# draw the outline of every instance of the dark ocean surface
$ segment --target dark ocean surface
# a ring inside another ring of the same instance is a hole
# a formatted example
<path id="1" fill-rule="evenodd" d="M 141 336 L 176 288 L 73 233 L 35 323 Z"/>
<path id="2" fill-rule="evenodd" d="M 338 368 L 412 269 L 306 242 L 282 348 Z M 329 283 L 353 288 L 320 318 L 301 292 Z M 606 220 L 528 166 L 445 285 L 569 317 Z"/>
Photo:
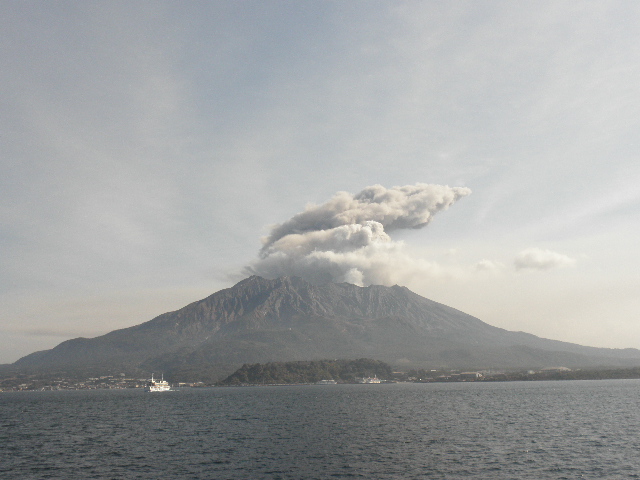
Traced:
<path id="1" fill-rule="evenodd" d="M 329 479 L 334 478 L 393 479 L 640 479 L 640 380 L 606 381 L 517 382 L 503 383 L 346 385 L 191 389 L 160 393 L 145 393 L 140 390 L 121 390 L 0 393 L 0 479 Z"/>

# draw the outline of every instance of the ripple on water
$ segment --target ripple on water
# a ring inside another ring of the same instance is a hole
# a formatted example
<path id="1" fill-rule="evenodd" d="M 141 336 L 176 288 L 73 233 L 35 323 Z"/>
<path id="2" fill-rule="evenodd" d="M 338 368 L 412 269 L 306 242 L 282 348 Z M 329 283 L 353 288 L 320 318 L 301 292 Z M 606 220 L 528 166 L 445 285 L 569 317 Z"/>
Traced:
<path id="1" fill-rule="evenodd" d="M 356 385 L 203 389 L 184 390 L 170 395 L 146 395 L 139 391 L 39 392 L 3 393 L 0 398 L 0 478 L 35 479 L 158 478 L 159 468 L 165 478 L 196 479 L 228 479 L 423 478 L 560 479 L 640 478 L 640 436 L 640 381 L 594 381 L 590 382 L 546 382 L 487 384 Z"/>

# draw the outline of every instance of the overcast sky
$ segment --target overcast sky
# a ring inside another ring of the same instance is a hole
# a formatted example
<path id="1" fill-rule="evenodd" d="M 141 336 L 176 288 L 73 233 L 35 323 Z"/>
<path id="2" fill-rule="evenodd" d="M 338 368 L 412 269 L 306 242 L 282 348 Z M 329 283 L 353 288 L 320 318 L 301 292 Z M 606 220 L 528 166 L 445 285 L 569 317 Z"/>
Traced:
<path id="1" fill-rule="evenodd" d="M 633 1 L 541 2 L 351 1 L 73 2 L 4 1 L 0 5 L 0 362 L 12 362 L 24 355 L 78 336 L 90 337 L 143 322 L 234 284 L 260 262 L 259 253 L 274 224 L 284 224 L 312 204 L 323 205 L 341 191 L 354 195 L 369 186 L 397 187 L 428 184 L 460 188 L 466 194 L 420 229 L 386 231 L 392 242 L 420 268 L 392 277 L 421 295 L 467 312 L 495 326 L 592 346 L 640 348 L 640 3 Z"/>

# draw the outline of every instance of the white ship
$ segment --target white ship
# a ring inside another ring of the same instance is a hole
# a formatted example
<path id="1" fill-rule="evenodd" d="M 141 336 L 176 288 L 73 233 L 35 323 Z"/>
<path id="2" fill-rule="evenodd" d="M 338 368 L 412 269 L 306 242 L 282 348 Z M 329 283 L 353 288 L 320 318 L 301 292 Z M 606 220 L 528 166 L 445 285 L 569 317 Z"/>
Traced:
<path id="1" fill-rule="evenodd" d="M 151 379 L 147 384 L 144 389 L 145 392 L 156 392 L 169 391 L 170 387 L 169 383 L 162 378 L 160 381 L 154 380 L 153 373 Z"/>
<path id="2" fill-rule="evenodd" d="M 332 379 L 323 379 L 318 381 L 317 380 L 316 384 L 321 385 L 330 385 L 337 384 L 337 381 L 336 381 Z"/>
<path id="3" fill-rule="evenodd" d="M 375 374 L 374 377 L 364 377 L 358 380 L 359 383 L 364 384 L 377 384 L 381 383 L 381 381 Z"/>

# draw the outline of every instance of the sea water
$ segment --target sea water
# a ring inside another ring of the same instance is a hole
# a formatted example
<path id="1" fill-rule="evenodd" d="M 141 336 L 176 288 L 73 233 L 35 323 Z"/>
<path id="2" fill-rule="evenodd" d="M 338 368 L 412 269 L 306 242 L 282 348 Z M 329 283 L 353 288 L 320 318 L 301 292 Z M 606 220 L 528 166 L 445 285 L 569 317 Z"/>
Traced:
<path id="1" fill-rule="evenodd" d="M 640 479 L 640 380 L 580 381 L 434 384 L 392 384 L 186 389 L 172 392 L 146 393 L 140 390 L 65 391 L 0 393 L 0 479 L 328 479 L 332 478 L 393 479 Z"/>

